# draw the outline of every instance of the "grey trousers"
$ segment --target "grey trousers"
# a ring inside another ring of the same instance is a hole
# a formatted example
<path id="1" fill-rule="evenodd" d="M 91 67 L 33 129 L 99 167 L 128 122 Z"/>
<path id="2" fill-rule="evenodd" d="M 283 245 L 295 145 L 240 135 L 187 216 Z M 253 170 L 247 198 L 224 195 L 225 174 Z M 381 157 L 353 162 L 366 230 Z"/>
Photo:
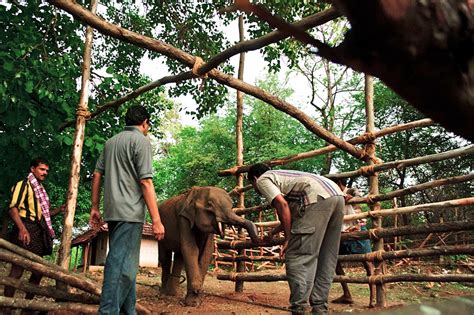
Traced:
<path id="1" fill-rule="evenodd" d="M 324 312 L 328 310 L 328 297 L 330 288 L 335 272 L 340 239 L 343 216 L 344 200 L 343 196 L 334 196 L 306 206 L 304 213 L 301 217 L 293 218 L 290 237 L 286 255 L 286 270 L 290 291 L 290 309 L 295 312 L 302 312 L 311 306 L 316 310 Z"/>

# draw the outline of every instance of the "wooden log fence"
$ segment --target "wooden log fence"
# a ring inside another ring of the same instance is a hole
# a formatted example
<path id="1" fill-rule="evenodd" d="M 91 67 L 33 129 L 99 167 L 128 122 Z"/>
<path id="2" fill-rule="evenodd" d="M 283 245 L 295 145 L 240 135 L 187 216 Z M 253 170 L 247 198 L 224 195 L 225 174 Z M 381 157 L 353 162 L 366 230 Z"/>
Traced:
<path id="1" fill-rule="evenodd" d="M 412 258 L 445 255 L 470 255 L 474 254 L 474 245 L 459 245 L 455 246 L 435 246 L 431 248 L 417 249 L 412 249 L 393 251 L 383 251 L 364 254 L 338 255 L 338 261 L 343 262 L 358 262 L 382 260 L 390 260 L 408 258 Z M 217 260 L 224 262 L 247 261 L 259 262 L 264 261 L 277 262 L 284 263 L 285 261 L 279 255 L 271 256 L 226 256 L 218 257 Z"/>
<path id="2" fill-rule="evenodd" d="M 402 131 L 409 130 L 416 128 L 434 125 L 433 119 L 422 119 L 416 121 L 389 127 L 376 131 L 371 135 L 366 134 L 360 135 L 347 141 L 352 144 L 357 144 L 366 143 L 371 136 L 378 138 L 387 135 Z M 292 162 L 314 157 L 336 151 L 337 147 L 333 145 L 329 145 L 322 148 L 277 159 L 271 160 L 267 160 L 262 162 L 272 167 L 275 166 L 279 166 L 288 164 Z M 243 173 L 247 172 L 253 164 L 248 164 L 241 166 L 235 166 L 229 169 L 219 171 L 218 176 L 231 176 L 239 173 Z"/>
<path id="3" fill-rule="evenodd" d="M 353 171 L 334 174 L 329 174 L 325 176 L 332 179 L 347 178 L 362 176 L 368 176 L 369 174 L 378 172 L 385 171 L 396 168 L 400 169 L 405 167 L 418 165 L 428 163 L 440 161 L 448 159 L 470 155 L 474 153 L 474 145 L 470 145 L 465 147 L 444 152 L 420 157 L 377 164 L 370 168 L 362 167 L 357 170 Z"/>
<path id="4" fill-rule="evenodd" d="M 433 211 L 465 206 L 472 205 L 474 204 L 474 197 L 467 198 L 463 198 L 432 203 L 424 204 L 413 206 L 392 208 L 384 209 L 377 211 L 364 212 L 356 214 L 344 216 L 344 221 L 351 221 L 365 218 L 370 217 L 374 217 L 379 216 L 384 217 L 423 211 Z M 257 212 L 268 209 L 271 209 L 271 205 L 270 204 L 259 206 L 242 209 L 234 209 L 235 213 L 240 213 L 244 212 L 246 213 Z M 266 221 L 268 222 L 256 223 L 257 225 L 266 226 L 274 226 L 279 224 L 279 221 Z"/>
<path id="5" fill-rule="evenodd" d="M 408 258 L 412 258 L 432 256 L 451 255 L 470 255 L 474 254 L 474 245 L 460 245 L 456 246 L 435 246 L 431 248 L 417 249 L 412 249 L 393 251 L 382 251 L 363 254 L 341 255 L 338 256 L 338 260 L 341 262 L 360 262 L 367 261 L 388 260 Z"/>
<path id="6" fill-rule="evenodd" d="M 41 311 L 49 311 L 53 310 L 58 311 L 68 311 L 76 313 L 91 314 L 97 314 L 98 309 L 98 305 L 94 305 L 79 303 L 62 302 L 58 302 L 42 300 L 31 300 L 20 298 L 12 298 L 0 296 L 0 308 L 17 308 L 34 310 Z"/>
<path id="7" fill-rule="evenodd" d="M 0 249 L 0 261 L 4 261 L 20 266 L 25 269 L 45 276 L 58 281 L 67 283 L 73 286 L 85 291 L 96 295 L 100 295 L 100 289 L 96 284 L 91 281 L 86 281 L 83 279 L 74 275 L 66 270 L 62 270 L 59 268 L 54 269 L 42 264 L 38 262 L 32 261 L 12 252 L 5 249 Z"/>
<path id="8" fill-rule="evenodd" d="M 4 285 L 14 287 L 17 289 L 37 295 L 39 295 L 54 299 L 72 302 L 76 302 L 86 304 L 99 304 L 99 296 L 87 293 L 70 293 L 66 291 L 57 290 L 54 286 L 37 286 L 25 281 L 22 281 L 14 278 L 6 277 L 2 277 L 0 280 L 0 285 Z"/>
<path id="9" fill-rule="evenodd" d="M 333 280 L 333 282 L 355 283 L 366 284 L 379 284 L 395 282 L 474 282 L 474 274 L 451 274 L 441 275 L 419 274 L 401 274 L 399 275 L 376 275 L 368 277 L 366 276 L 357 277 L 349 276 L 340 276 L 336 275 Z M 220 280 L 236 281 L 263 282 L 286 281 L 287 278 L 285 273 L 252 272 L 240 273 L 230 272 L 232 273 L 219 273 L 216 278 Z"/>
<path id="10" fill-rule="evenodd" d="M 351 240 L 374 239 L 388 237 L 409 235 L 434 233 L 469 230 L 474 230 L 474 221 L 456 221 L 454 222 L 448 222 L 433 224 L 428 224 L 413 226 L 404 226 L 396 228 L 378 229 L 372 229 L 368 231 L 359 231 L 347 233 L 343 233 L 341 236 L 341 241 Z M 263 240 L 259 243 L 255 243 L 250 240 L 241 241 L 237 240 L 230 241 L 222 240 L 217 241 L 217 245 L 219 249 L 234 249 L 251 248 L 263 246 L 267 247 L 281 245 L 285 242 L 283 237 L 278 237 L 268 241 Z"/>
<path id="11" fill-rule="evenodd" d="M 366 203 L 370 203 L 387 200 L 390 200 L 394 198 L 411 194 L 428 189 L 447 185 L 456 184 L 468 181 L 474 179 L 474 173 L 470 173 L 470 174 L 441 179 L 436 180 L 416 185 L 403 189 L 393 191 L 386 193 L 374 195 L 370 195 L 366 197 L 355 197 L 351 198 L 348 202 L 349 204 Z"/>
<path id="12" fill-rule="evenodd" d="M 444 210 L 450 208 L 456 208 L 454 207 L 473 205 L 474 203 L 474 196 L 469 198 L 464 198 L 433 203 L 418 205 L 414 206 L 385 209 L 377 211 L 365 212 L 357 214 L 349 215 L 344 216 L 344 221 L 350 221 L 364 218 L 369 217 L 384 217 L 423 211 L 431 211 Z"/>
<path id="13" fill-rule="evenodd" d="M 26 270 L 34 272 L 84 291 L 85 293 L 76 294 L 76 296 L 84 296 L 87 301 L 97 300 L 101 293 L 101 288 L 99 284 L 89 279 L 82 275 L 71 272 L 59 266 L 45 260 L 41 257 L 30 252 L 3 239 L 0 239 L 0 260 L 9 263 L 20 266 Z M 53 310 L 58 309 L 55 307 L 44 309 L 42 305 L 30 304 L 29 300 L 22 301 L 22 299 L 14 298 L 12 302 L 9 298 L 5 298 L 0 301 L 0 306 L 18 308 L 28 308 L 36 310 Z M 73 310 L 67 307 L 81 307 L 86 304 L 64 302 L 61 309 L 66 310 Z M 22 290 L 27 290 L 24 292 L 29 292 L 43 295 L 43 287 L 37 287 L 38 291 L 35 289 L 31 290 L 30 286 L 23 286 Z M 136 307 L 138 314 L 149 314 L 152 312 L 137 302 Z M 66 293 L 66 290 L 56 290 L 56 294 Z M 46 294 L 45 296 L 55 297 L 54 296 Z M 46 304 L 48 307 L 55 304 Z M 96 297 L 86 298 L 91 295 Z M 45 289 L 49 292 L 49 287 Z M 75 296 L 71 294 L 70 298 Z M 2 278 L 7 280 L 7 277 Z M 15 301 L 19 301 L 17 304 Z"/>

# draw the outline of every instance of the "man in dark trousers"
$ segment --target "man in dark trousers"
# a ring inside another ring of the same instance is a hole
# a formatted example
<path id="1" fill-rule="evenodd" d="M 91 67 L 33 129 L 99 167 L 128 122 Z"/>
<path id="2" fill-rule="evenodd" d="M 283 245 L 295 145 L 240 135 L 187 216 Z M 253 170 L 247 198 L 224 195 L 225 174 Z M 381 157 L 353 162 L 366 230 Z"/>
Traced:
<path id="1" fill-rule="evenodd" d="M 342 192 L 336 184 L 327 178 L 310 173 L 288 170 L 271 170 L 267 165 L 259 163 L 252 166 L 248 172 L 248 179 L 252 184 L 256 192 L 262 195 L 276 208 L 281 224 L 271 231 L 271 235 L 284 231 L 285 242 L 282 247 L 281 256 L 285 255 L 286 270 L 290 291 L 290 308 L 293 314 L 328 314 L 328 296 L 336 265 L 343 217 L 344 199 Z"/>
<path id="2" fill-rule="evenodd" d="M 14 224 L 13 228 L 9 235 L 8 239 L 12 243 L 28 250 L 36 255 L 43 256 L 51 254 L 52 246 L 52 239 L 55 235 L 51 221 L 52 217 L 65 210 L 65 204 L 55 209 L 50 209 L 50 203 L 49 198 L 42 184 L 48 175 L 49 169 L 48 163 L 44 158 L 39 157 L 33 159 L 30 163 L 30 172 L 26 178 L 16 183 L 12 188 L 11 200 L 9 206 L 9 214 Z M 9 277 L 20 279 L 24 271 L 23 267 L 12 264 Z M 39 285 L 43 275 L 32 272 L 29 282 L 36 285 Z M 15 287 L 5 286 L 4 293 L 5 297 L 13 297 L 15 292 Z M 26 299 L 32 299 L 35 295 L 27 292 Z M 45 238 L 52 238 L 48 241 L 51 247 L 45 244 Z M 10 314 L 10 310 L 5 310 L 3 314 Z"/>

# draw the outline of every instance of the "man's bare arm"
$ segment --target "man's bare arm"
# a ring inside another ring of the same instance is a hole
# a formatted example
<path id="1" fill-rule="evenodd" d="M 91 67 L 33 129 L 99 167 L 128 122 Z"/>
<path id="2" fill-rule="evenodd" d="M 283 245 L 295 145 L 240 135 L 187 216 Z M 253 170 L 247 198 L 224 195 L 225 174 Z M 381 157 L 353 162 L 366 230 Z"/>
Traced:
<path id="1" fill-rule="evenodd" d="M 13 207 L 9 209 L 9 214 L 19 231 L 19 235 L 18 237 L 21 242 L 26 245 L 29 245 L 31 238 L 29 232 L 26 228 L 21 219 L 18 208 L 17 207 Z"/>
<path id="2" fill-rule="evenodd" d="M 99 208 L 100 198 L 101 184 L 101 180 L 102 174 L 98 172 L 94 172 L 91 189 L 91 204 L 92 202 L 90 214 L 89 223 L 92 227 L 97 227 L 101 222 L 102 221 Z"/>
<path id="3" fill-rule="evenodd" d="M 161 218 L 159 214 L 158 206 L 156 200 L 156 196 L 154 187 L 153 182 L 151 178 L 147 178 L 145 179 L 141 179 L 140 182 L 144 198 L 146 204 L 152 220 L 152 225 L 154 234 L 156 239 L 159 240 L 163 239 L 165 231 L 163 224 L 162 226 Z"/>

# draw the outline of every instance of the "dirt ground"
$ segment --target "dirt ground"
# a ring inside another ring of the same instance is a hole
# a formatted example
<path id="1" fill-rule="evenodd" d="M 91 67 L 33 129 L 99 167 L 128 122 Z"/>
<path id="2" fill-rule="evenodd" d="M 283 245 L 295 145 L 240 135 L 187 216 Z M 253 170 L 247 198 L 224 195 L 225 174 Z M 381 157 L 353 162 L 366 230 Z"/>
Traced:
<path id="1" fill-rule="evenodd" d="M 140 270 L 137 281 L 137 293 L 139 302 L 151 310 L 155 314 L 290 314 L 286 309 L 288 305 L 289 291 L 288 285 L 286 281 L 274 282 L 245 282 L 243 293 L 236 293 L 234 289 L 234 282 L 217 280 L 216 271 L 208 273 L 203 287 L 202 304 L 198 307 L 187 307 L 182 304 L 186 289 L 186 283 L 181 284 L 181 295 L 177 297 L 171 297 L 160 294 L 159 289 L 161 284 L 160 277 L 161 272 L 159 268 L 148 268 Z M 409 304 L 437 302 L 441 299 L 462 296 L 474 296 L 474 284 L 442 283 L 424 283 L 399 283 L 387 284 L 387 294 L 388 308 L 398 308 Z M 368 309 L 369 294 L 367 285 L 356 284 L 349 285 L 355 303 L 350 305 L 343 305 L 331 303 L 330 307 L 334 314 L 377 312 L 381 309 Z M 419 273 L 430 272 L 442 272 L 442 268 L 435 266 L 415 266 L 411 265 L 391 268 L 390 272 L 395 273 L 415 272 Z M 331 287 L 330 300 L 340 297 L 342 290 L 340 284 L 336 283 Z M 346 273 L 354 275 L 363 275 L 363 268 L 352 267 L 354 268 L 346 268 Z M 90 276 L 98 280 L 102 277 L 101 272 L 96 272 Z"/>
<path id="2" fill-rule="evenodd" d="M 290 314 L 286 309 L 288 305 L 289 289 L 286 281 L 272 282 L 245 282 L 243 293 L 234 292 L 234 282 L 217 280 L 217 271 L 209 272 L 205 280 L 202 297 L 202 304 L 197 307 L 187 307 L 182 304 L 186 289 L 186 283 L 182 283 L 180 287 L 181 293 L 179 297 L 171 297 L 160 294 L 159 289 L 161 284 L 160 277 L 162 271 L 158 268 L 141 268 L 137 280 L 137 290 L 138 302 L 149 309 L 155 314 L 263 314 Z M 388 308 L 397 310 L 405 305 L 436 302 L 461 296 L 469 296 L 474 297 L 474 283 L 432 283 L 424 282 L 422 283 L 397 283 L 387 284 L 387 296 Z M 340 305 L 331 303 L 330 307 L 334 314 L 361 313 L 359 314 L 376 313 L 381 309 L 368 309 L 369 294 L 367 285 L 357 284 L 350 284 L 349 286 L 355 303 L 350 305 Z M 388 273 L 392 274 L 403 273 L 429 273 L 438 274 L 443 272 L 456 273 L 466 273 L 473 272 L 468 269 L 454 268 L 447 270 L 433 264 L 412 264 L 388 267 Z M 330 301 L 342 295 L 341 284 L 333 283 L 330 294 Z M 364 275 L 362 267 L 346 267 L 345 270 L 348 275 Z M 96 271 L 86 275 L 101 283 L 103 275 L 103 271 Z M 0 276 L 6 274 L 10 268 L 0 262 Z M 30 276 L 25 273 L 25 279 Z M 0 292 L 4 291 L 0 285 Z"/>

